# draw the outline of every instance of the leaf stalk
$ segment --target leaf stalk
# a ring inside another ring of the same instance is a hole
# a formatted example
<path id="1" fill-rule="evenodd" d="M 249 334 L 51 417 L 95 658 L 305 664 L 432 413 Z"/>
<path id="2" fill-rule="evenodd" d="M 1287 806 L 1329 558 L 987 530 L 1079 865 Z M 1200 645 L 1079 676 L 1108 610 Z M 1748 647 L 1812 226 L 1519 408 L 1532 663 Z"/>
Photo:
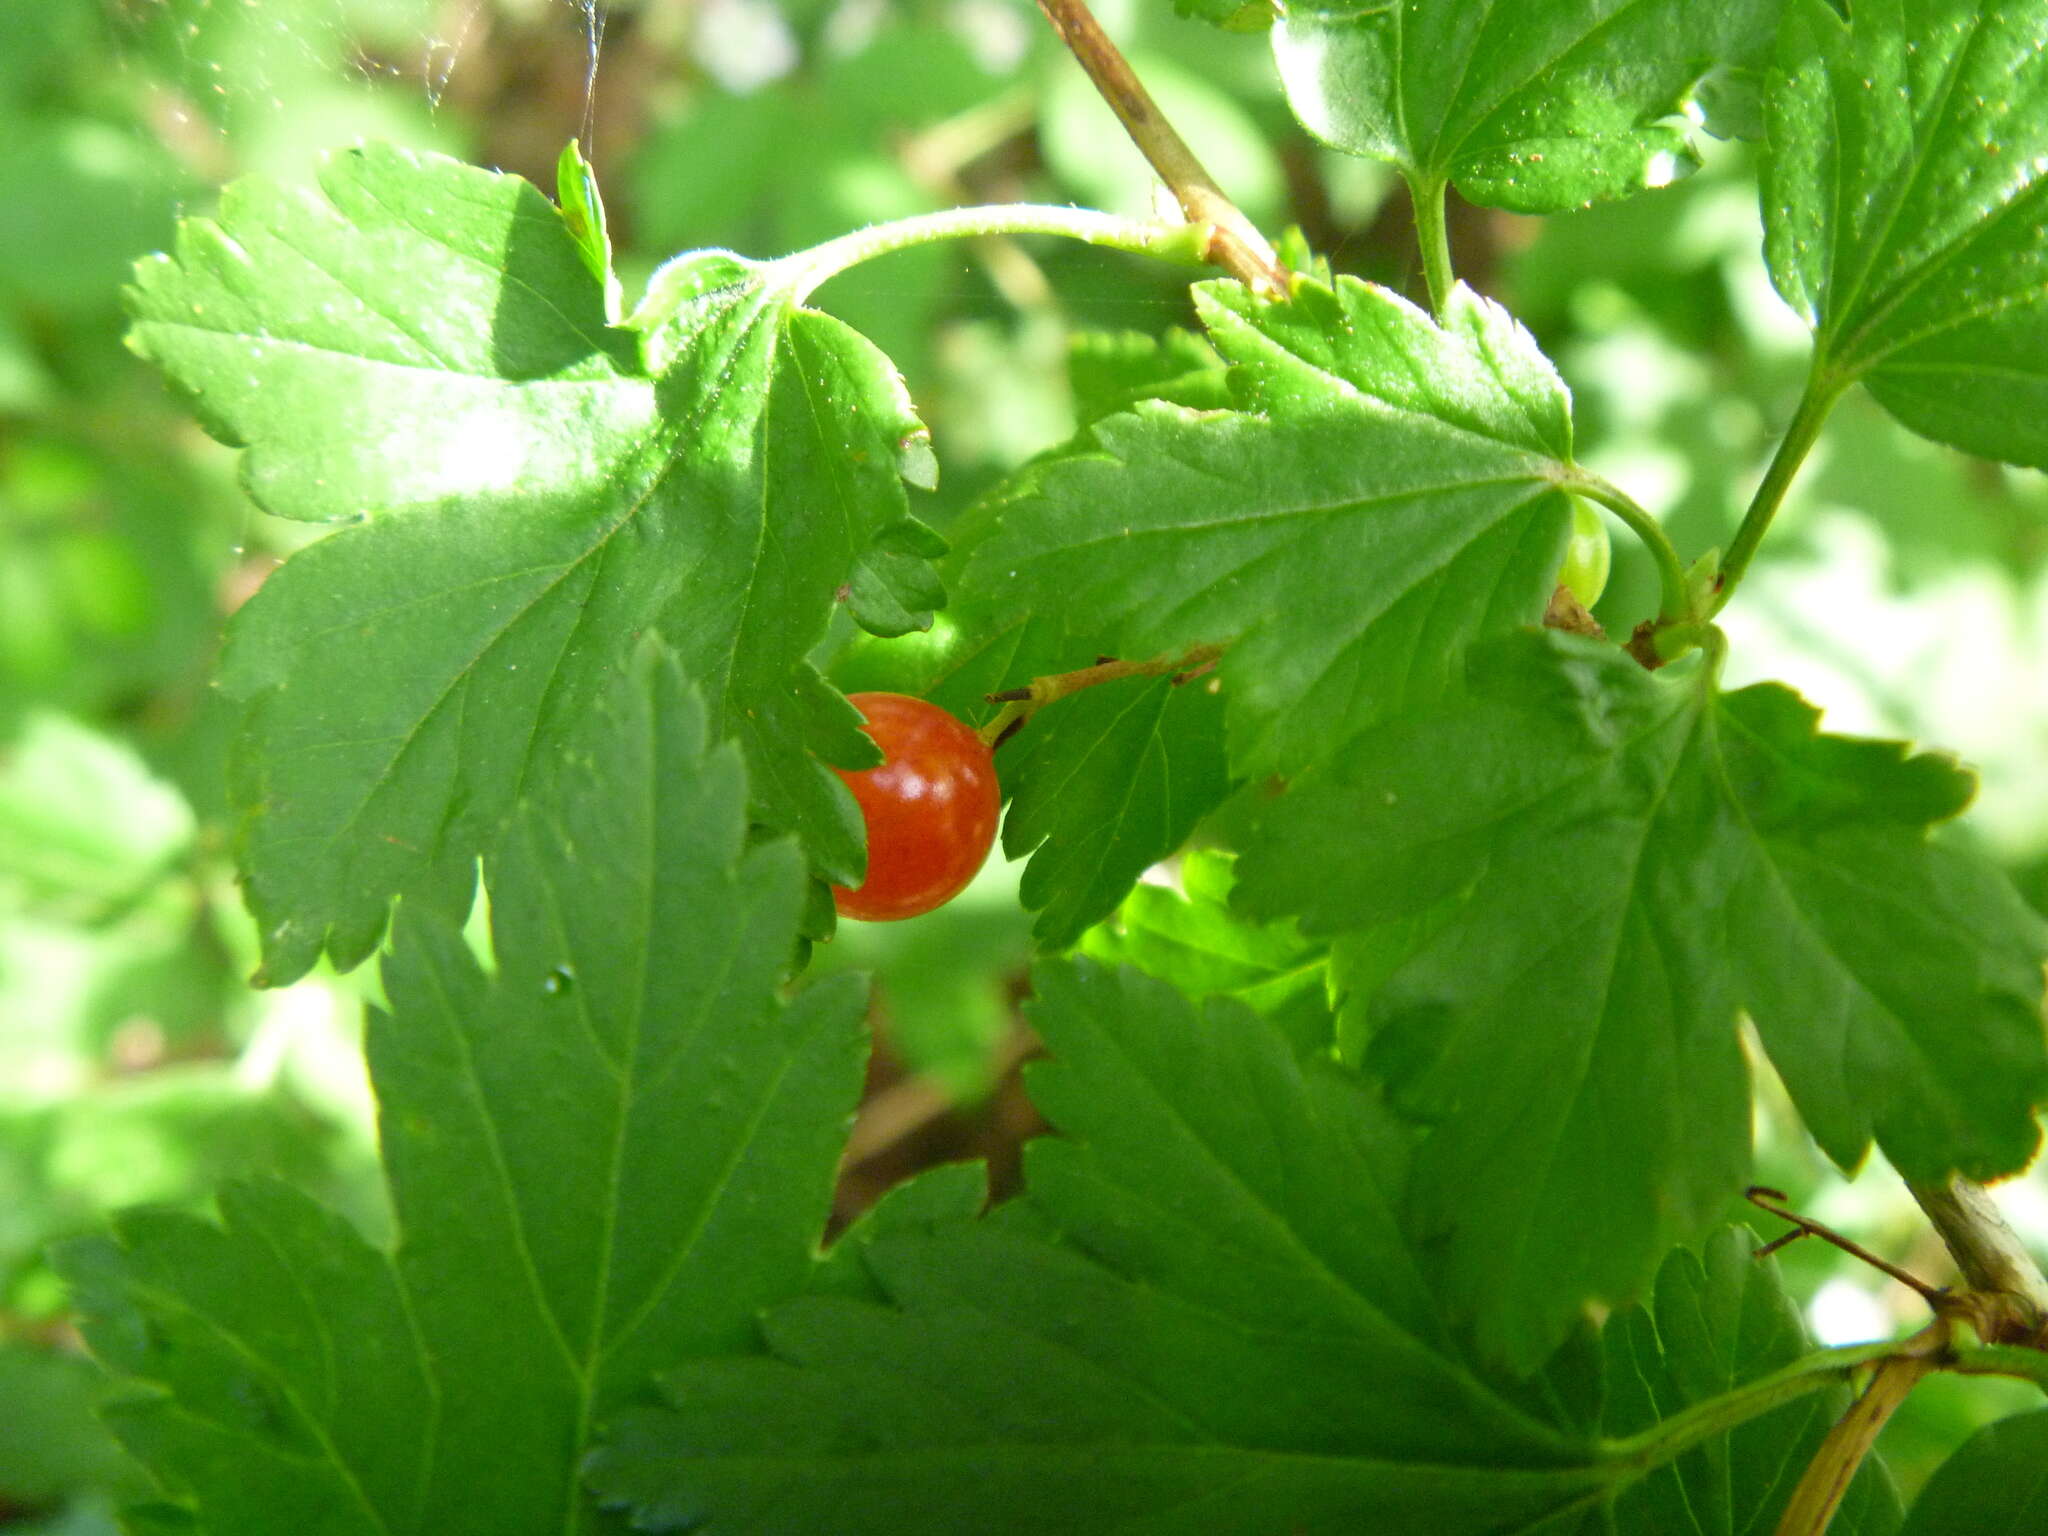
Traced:
<path id="1" fill-rule="evenodd" d="M 1862 1367 L 1897 1356 L 1924 1337 L 1925 1333 L 1903 1343 L 1891 1341 L 1816 1351 L 1735 1390 L 1695 1404 L 1633 1436 L 1607 1444 L 1608 1458 L 1642 1475 L 1673 1460 L 1694 1447 L 1778 1407 L 1845 1380 Z"/>
<path id="2" fill-rule="evenodd" d="M 1077 207 L 1033 204 L 1006 204 L 951 208 L 874 225 L 780 259 L 774 265 L 791 273 L 798 303 L 829 278 L 862 263 L 896 251 L 947 240 L 1009 235 L 1054 235 L 1190 266 L 1208 263 L 1208 230 L 1199 225 L 1175 225 L 1153 220 L 1138 220 Z"/>
<path id="3" fill-rule="evenodd" d="M 1817 439 L 1828 415 L 1846 387 L 1846 382 L 1824 372 L 1816 359 L 1793 418 L 1749 504 L 1740 527 L 1721 564 L 1714 601 L 1708 616 L 1718 613 L 1732 597 L 1798 471 Z"/>
<path id="4" fill-rule="evenodd" d="M 1455 280 L 1449 245 L 1446 207 L 1447 183 L 1440 178 L 1426 182 L 1409 181 L 1414 219 L 1432 313 L 1442 322 Z"/>

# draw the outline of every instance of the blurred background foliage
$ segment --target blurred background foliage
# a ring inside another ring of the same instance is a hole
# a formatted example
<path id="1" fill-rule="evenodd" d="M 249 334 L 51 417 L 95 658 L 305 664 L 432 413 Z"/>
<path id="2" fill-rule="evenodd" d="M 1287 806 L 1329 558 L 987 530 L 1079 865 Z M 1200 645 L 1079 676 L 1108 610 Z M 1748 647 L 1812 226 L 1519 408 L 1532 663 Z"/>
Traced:
<path id="1" fill-rule="evenodd" d="M 0 1305 L 0 1528 L 102 1534 L 136 1479 L 89 1413 L 96 1389 L 42 1255 L 45 1245 L 137 1200 L 202 1205 L 219 1179 L 279 1172 L 385 1232 L 358 1032 L 375 977 L 321 975 L 275 993 L 246 988 L 254 947 L 233 886 L 224 790 L 230 724 L 206 684 L 223 619 L 309 531 L 256 515 L 234 484 L 234 462 L 120 346 L 123 275 L 237 174 L 310 178 L 322 149 L 379 136 L 549 180 L 562 141 L 582 137 L 606 187 L 629 289 L 662 257 L 698 245 L 772 256 L 871 221 L 968 201 L 1053 200 L 1148 212 L 1154 183 L 1025 0 L 43 0 L 0 7 Z M 1903 735 L 1949 747 L 1984 774 L 1975 836 L 2048 908 L 2048 481 L 1923 444 L 1856 397 L 1839 411 L 1730 620 L 1734 681 L 1782 676 L 1826 706 L 1833 728 Z M 1521 314 L 1574 387 L 1583 457 L 1663 515 L 1687 552 L 1725 541 L 1799 388 L 1805 338 L 1762 272 L 1751 148 L 1717 144 L 1694 179 L 1631 203 L 1541 222 L 1458 206 L 1451 231 L 1462 274 Z M 945 471 L 928 517 L 939 524 L 1076 422 L 1069 358 L 1075 332 L 1160 334 L 1193 318 L 1179 278 L 1110 252 L 995 241 L 903 252 L 834 281 L 819 298 L 894 356 L 932 425 Z M 1015 1085 L 1028 926 L 999 860 L 958 904 L 901 927 L 847 926 L 817 965 L 874 972 L 881 1049 L 847 1169 L 842 1219 L 915 1166 L 987 1155 L 1001 1189 L 1034 1122 Z M 1223 184 L 1265 228 L 1298 225 L 1337 268 L 1416 291 L 1406 206 L 1381 170 L 1312 145 L 1288 117 L 1261 41 L 1177 19 L 1165 0 L 1123 0 L 1100 14 Z M 1085 945 L 1205 990 L 1233 990 L 1287 1023 L 1317 1006 L 1325 961 L 1290 933 L 1247 932 L 1227 915 L 1228 860 L 1204 854 L 1175 891 L 1169 870 Z M 1821 1164 L 1768 1080 L 1758 1099 L 1759 1174 L 1816 1216 L 1936 1278 L 1945 1261 L 1887 1170 L 1845 1181 Z M 1817 1332 L 1832 1342 L 1882 1334 L 1912 1319 L 1916 1302 L 1810 1241 L 1785 1254 Z M 1943 1378 L 1913 1398 L 1884 1441 L 1909 1489 L 1976 1423 L 2024 1401 L 2025 1389 Z M 1649 564 L 1622 534 L 1601 619 L 1622 632 L 1653 606 Z M 2048 1241 L 2048 1191 L 2038 1176 L 2006 1186 L 2006 1209 L 2038 1245 Z M 1120 342 L 1084 345 L 1098 370 Z"/>

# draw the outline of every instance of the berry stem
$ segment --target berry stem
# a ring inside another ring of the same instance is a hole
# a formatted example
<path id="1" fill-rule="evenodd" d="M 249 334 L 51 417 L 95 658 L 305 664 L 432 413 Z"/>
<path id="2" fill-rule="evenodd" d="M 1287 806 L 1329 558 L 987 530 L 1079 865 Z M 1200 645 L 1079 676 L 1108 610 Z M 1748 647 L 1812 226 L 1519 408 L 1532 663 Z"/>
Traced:
<path id="1" fill-rule="evenodd" d="M 1613 512 L 1644 545 L 1657 565 L 1661 597 L 1659 619 L 1664 624 L 1680 624 L 1694 619 L 1685 571 L 1671 541 L 1655 517 L 1629 495 L 1600 476 L 1579 468 L 1573 478 L 1565 481 L 1563 487 Z"/>
<path id="2" fill-rule="evenodd" d="M 1125 678 L 1201 672 L 1212 666 L 1224 652 L 1221 645 L 1199 645 L 1181 654 L 1136 661 L 1111 659 L 1074 671 L 1035 678 L 1030 684 L 984 696 L 991 702 L 1002 702 L 1005 707 L 976 733 L 993 748 L 1009 738 L 1039 709 L 1085 689 Z"/>

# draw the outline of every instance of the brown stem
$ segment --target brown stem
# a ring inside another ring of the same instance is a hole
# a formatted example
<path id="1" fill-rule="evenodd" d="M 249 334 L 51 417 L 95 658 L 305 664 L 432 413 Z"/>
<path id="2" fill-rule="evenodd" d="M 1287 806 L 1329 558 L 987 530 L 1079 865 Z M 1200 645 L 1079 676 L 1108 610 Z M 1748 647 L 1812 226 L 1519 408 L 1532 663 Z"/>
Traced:
<path id="1" fill-rule="evenodd" d="M 1860 1466 L 1869 1453 L 1881 1429 L 1921 1378 L 1935 1369 L 1947 1345 L 1947 1326 L 1938 1322 L 1904 1346 L 1904 1352 L 1888 1357 L 1874 1370 L 1870 1384 L 1832 1428 L 1802 1476 L 1776 1528 L 1776 1536 L 1821 1536 L 1827 1529 Z"/>
<path id="2" fill-rule="evenodd" d="M 1187 220 L 1212 230 L 1207 257 L 1255 290 L 1278 296 L 1288 293 L 1291 280 L 1267 241 L 1222 191 L 1159 108 L 1114 43 L 1106 35 L 1083 0 L 1037 0 L 1040 8 L 1131 137 L 1177 200 Z"/>
<path id="3" fill-rule="evenodd" d="M 1173 675 L 1177 684 L 1204 671 L 1222 656 L 1222 646 L 1203 644 L 1178 655 L 1135 661 L 1108 659 L 1075 671 L 1036 678 L 1029 685 L 986 695 L 990 702 L 1003 702 L 1005 707 L 978 732 L 982 740 L 994 747 L 1008 739 L 1035 711 L 1081 690 L 1130 677 Z"/>
<path id="4" fill-rule="evenodd" d="M 2041 1343 L 2048 1320 L 2048 1280 L 1982 1185 L 1958 1175 L 1939 1185 L 1907 1180 L 1909 1190 L 1942 1238 L 1978 1305 L 1971 1309 L 1973 1322 L 1988 1343 Z"/>
<path id="5" fill-rule="evenodd" d="M 1745 1198 L 1768 1213 L 1792 1224 L 1795 1230 L 1765 1245 L 1757 1252 L 1760 1258 L 1779 1249 L 1797 1237 L 1809 1235 L 1818 1237 L 1911 1289 L 1939 1311 L 1947 1299 L 1940 1289 L 1875 1254 L 1824 1224 L 1790 1209 L 1783 1192 L 1758 1184 L 1745 1190 Z"/>

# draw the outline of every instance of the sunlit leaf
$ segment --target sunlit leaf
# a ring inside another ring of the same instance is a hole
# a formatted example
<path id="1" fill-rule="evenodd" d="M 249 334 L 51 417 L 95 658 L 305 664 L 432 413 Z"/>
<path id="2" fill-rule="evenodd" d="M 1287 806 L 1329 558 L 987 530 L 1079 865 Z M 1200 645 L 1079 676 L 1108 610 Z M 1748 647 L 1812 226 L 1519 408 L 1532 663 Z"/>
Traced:
<path id="1" fill-rule="evenodd" d="M 2038 0 L 1857 0 L 1850 22 L 1824 0 L 1789 0 L 1776 81 L 1768 98 L 1770 146 L 1764 185 L 1769 260 L 1779 291 L 1814 325 L 1824 378 L 1862 381 L 1910 428 L 1976 453 L 2040 467 L 2048 459 L 2048 88 L 2048 8 Z"/>
<path id="2" fill-rule="evenodd" d="M 1691 105 L 1700 83 L 1718 70 L 1763 62 L 1781 0 L 1485 0 L 1457 5 L 1401 3 L 1397 0 L 1318 0 L 1289 8 L 1273 40 L 1291 104 L 1307 128 L 1340 149 L 1391 162 L 1420 190 L 1453 184 L 1472 201 L 1533 213 L 1556 212 L 1665 185 L 1697 164 L 1685 124 L 1672 122 Z"/>
<path id="3" fill-rule="evenodd" d="M 264 934 L 266 978 L 290 980 L 325 950 L 348 966 L 375 946 L 390 895 L 405 888 L 460 909 L 474 868 L 518 796 L 544 784 L 568 734 L 641 631 L 660 623 L 704 690 L 713 730 L 742 737 L 762 818 L 798 832 L 824 874 L 857 877 L 862 851 L 850 798 L 808 749 L 857 763 L 866 749 L 851 708 L 802 663 L 843 587 L 858 616 L 876 629 L 914 627 L 935 592 L 913 563 L 934 546 L 908 523 L 900 472 L 927 475 L 922 431 L 888 362 L 839 322 L 798 307 L 799 275 L 715 253 L 671 264 L 628 330 L 608 324 L 606 290 L 560 212 L 524 181 L 374 146 L 332 158 L 317 192 L 246 180 L 225 193 L 218 222 L 187 221 L 174 254 L 139 269 L 132 342 L 188 391 L 214 433 L 245 448 L 242 478 L 260 504 L 285 516 L 353 522 L 273 574 L 234 622 L 221 684 L 251 705 L 239 753 L 246 888 Z"/>

